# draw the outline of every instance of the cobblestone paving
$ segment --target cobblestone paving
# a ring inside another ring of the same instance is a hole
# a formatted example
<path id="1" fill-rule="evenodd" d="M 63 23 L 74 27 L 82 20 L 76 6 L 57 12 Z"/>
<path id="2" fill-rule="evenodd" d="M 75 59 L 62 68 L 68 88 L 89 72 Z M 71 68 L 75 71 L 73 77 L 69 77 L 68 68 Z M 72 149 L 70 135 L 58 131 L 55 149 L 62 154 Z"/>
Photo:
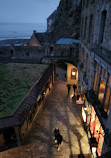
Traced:
<path id="1" fill-rule="evenodd" d="M 54 87 L 53 88 L 44 100 L 42 109 L 41 110 L 37 116 L 34 121 L 31 129 L 27 137 L 24 141 L 22 146 L 6 151 L 0 153 L 0 158 L 77 158 L 79 153 L 83 153 L 85 157 L 89 158 L 91 157 L 90 148 L 88 144 L 88 141 L 87 136 L 82 126 L 81 117 L 81 105 L 77 105 L 72 102 L 72 97 L 73 93 L 72 88 L 69 97 L 67 94 L 67 89 L 66 82 L 58 81 L 60 82 L 55 83 Z M 63 137 L 63 143 L 61 148 L 60 151 L 57 151 L 57 147 L 54 143 L 54 128 L 59 128 L 60 132 Z"/>

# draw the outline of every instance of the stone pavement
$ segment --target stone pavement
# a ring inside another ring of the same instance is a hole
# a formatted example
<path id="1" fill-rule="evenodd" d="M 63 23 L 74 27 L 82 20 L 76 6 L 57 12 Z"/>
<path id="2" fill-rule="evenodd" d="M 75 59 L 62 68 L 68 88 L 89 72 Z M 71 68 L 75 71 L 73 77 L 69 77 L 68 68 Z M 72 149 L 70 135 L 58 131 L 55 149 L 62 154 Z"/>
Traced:
<path id="1" fill-rule="evenodd" d="M 42 108 L 36 117 L 32 125 L 32 127 L 28 135 L 25 139 L 22 146 L 5 151 L 0 153 L 0 158 L 77 158 L 79 153 L 83 153 L 85 157 L 89 158 L 91 157 L 90 148 L 88 142 L 87 136 L 82 126 L 81 115 L 81 105 L 77 105 L 72 102 L 73 91 L 71 90 L 70 94 L 68 97 L 67 90 L 67 85 L 66 87 L 67 82 L 59 81 L 57 82 L 56 82 L 54 86 L 50 92 L 46 97 L 43 102 Z M 63 136 L 63 144 L 60 150 L 61 151 L 57 151 L 57 147 L 54 143 L 54 128 L 59 128 L 62 136 Z"/>

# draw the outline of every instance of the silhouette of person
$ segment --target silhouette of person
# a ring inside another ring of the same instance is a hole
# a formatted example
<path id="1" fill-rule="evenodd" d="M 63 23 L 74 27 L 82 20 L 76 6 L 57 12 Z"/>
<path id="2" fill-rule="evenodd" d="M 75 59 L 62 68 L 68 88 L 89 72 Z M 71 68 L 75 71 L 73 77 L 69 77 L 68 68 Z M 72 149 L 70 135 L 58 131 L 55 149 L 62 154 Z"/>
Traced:
<path id="1" fill-rule="evenodd" d="M 74 94 L 77 87 L 76 84 L 73 85 L 74 92 Z"/>
<path id="2" fill-rule="evenodd" d="M 54 132 L 55 140 L 55 144 L 57 141 L 58 134 L 60 134 L 60 133 L 59 129 L 56 129 L 55 127 Z"/>
<path id="3" fill-rule="evenodd" d="M 57 142 L 58 146 L 57 149 L 59 152 L 60 148 L 61 144 L 62 144 L 63 138 L 61 134 L 59 133 L 57 136 Z"/>
<path id="4" fill-rule="evenodd" d="M 71 85 L 69 84 L 67 84 L 68 90 L 68 96 L 71 88 Z"/>
<path id="5" fill-rule="evenodd" d="M 74 104 L 76 104 L 76 97 L 74 93 L 74 96 L 72 98 Z"/>

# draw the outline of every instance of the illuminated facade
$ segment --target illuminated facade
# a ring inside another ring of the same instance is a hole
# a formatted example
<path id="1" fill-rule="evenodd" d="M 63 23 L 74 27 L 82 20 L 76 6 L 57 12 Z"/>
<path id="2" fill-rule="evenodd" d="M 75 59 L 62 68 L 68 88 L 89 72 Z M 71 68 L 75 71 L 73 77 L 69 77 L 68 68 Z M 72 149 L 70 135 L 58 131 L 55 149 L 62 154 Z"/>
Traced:
<path id="1" fill-rule="evenodd" d="M 90 117 L 88 123 L 87 121 L 87 125 L 91 135 L 91 137 L 96 138 L 97 144 L 97 155 L 101 156 L 103 154 L 108 151 L 109 146 L 109 142 L 105 139 L 110 135 L 111 129 L 110 125 L 111 126 L 109 122 L 111 114 L 110 110 L 111 104 L 111 35 L 111 1 L 103 0 L 104 1 L 90 0 L 83 0 L 82 3 L 81 25 L 80 45 L 79 50 L 78 76 L 79 84 L 79 92 L 83 94 L 87 92 L 87 97 L 91 97 L 91 93 L 89 92 L 92 92 L 92 98 L 95 96 L 96 100 L 92 99 L 92 102 L 88 103 L 87 108 L 88 109 L 89 107 L 90 111 L 88 116 L 86 117 Z"/>

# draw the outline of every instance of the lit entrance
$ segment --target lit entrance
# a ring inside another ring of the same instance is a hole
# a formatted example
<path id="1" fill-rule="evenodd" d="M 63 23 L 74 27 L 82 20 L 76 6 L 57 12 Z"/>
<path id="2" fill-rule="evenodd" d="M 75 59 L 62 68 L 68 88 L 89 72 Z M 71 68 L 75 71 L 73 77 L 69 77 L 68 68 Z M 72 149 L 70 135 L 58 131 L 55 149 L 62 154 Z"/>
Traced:
<path id="1" fill-rule="evenodd" d="M 78 72 L 77 68 L 73 65 L 69 63 L 57 63 L 56 66 L 56 72 L 57 80 L 61 80 L 67 82 L 69 82 L 71 84 L 77 84 L 78 82 Z"/>

